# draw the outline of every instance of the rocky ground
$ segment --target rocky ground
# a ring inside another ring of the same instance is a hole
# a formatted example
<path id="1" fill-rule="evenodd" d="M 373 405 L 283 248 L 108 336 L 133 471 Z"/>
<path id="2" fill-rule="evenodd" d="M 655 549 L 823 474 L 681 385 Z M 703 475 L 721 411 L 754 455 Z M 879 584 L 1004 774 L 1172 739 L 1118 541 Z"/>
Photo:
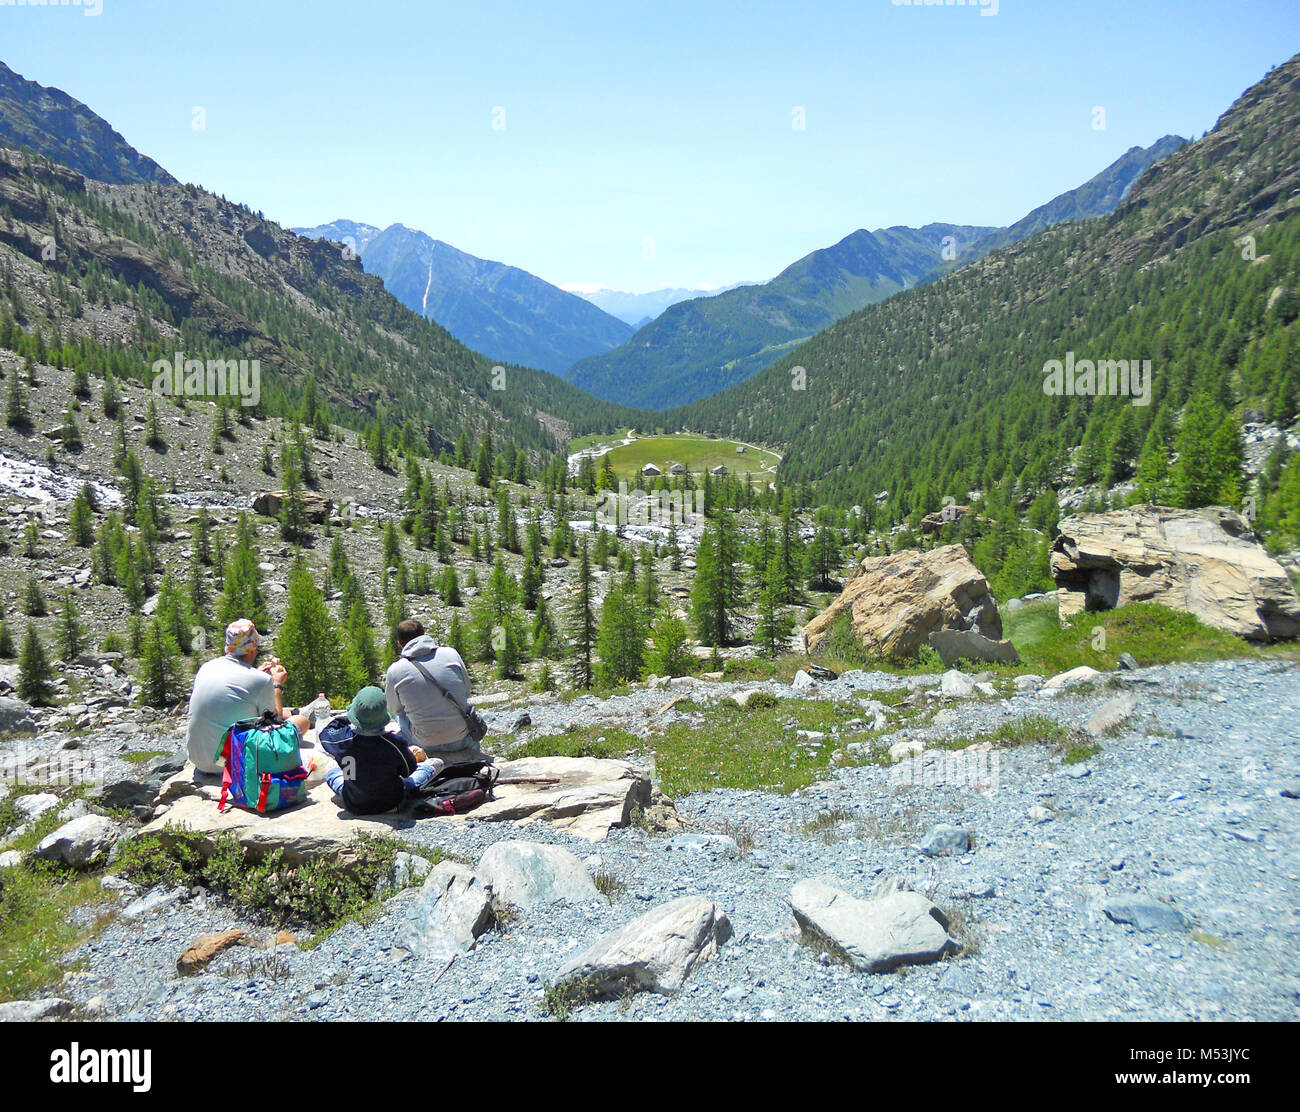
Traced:
<path id="1" fill-rule="evenodd" d="M 178 975 L 176 961 L 197 936 L 238 927 L 269 941 L 277 924 L 244 921 L 209 893 L 119 888 L 116 918 L 76 955 L 82 966 L 51 991 L 82 1014 L 125 1019 L 540 1019 L 562 966 L 602 936 L 681 897 L 699 896 L 727 915 L 733 935 L 706 950 L 675 995 L 645 992 L 571 1006 L 576 1019 L 1165 1019 L 1295 1020 L 1300 1002 L 1293 957 L 1300 935 L 1300 847 L 1294 837 L 1300 788 L 1300 682 L 1292 662 L 1254 660 L 1170 665 L 1119 673 L 1086 687 L 946 700 L 936 717 L 883 738 L 931 744 L 992 729 L 1016 716 L 1043 715 L 1078 729 L 1103 705 L 1132 704 L 1128 716 L 1088 760 L 1067 765 L 1058 747 L 1036 744 L 979 754 L 927 749 L 917 762 L 839 767 L 825 781 L 788 796 L 758 791 L 705 791 L 676 801 L 687 832 L 655 835 L 630 825 L 595 846 L 547 827 L 422 821 L 402 835 L 423 846 L 441 846 L 486 876 L 485 850 L 507 838 L 569 849 L 610 898 L 572 877 L 555 881 L 575 902 L 517 908 L 449 962 L 433 907 L 426 884 L 396 894 L 375 920 L 345 924 L 314 947 L 229 948 L 195 976 Z M 938 962 L 867 974 L 835 959 L 836 946 L 803 944 L 789 902 L 796 883 L 816 876 L 859 900 L 902 885 L 937 905 L 961 951 Z M 663 705 L 665 692 L 651 688 L 602 702 L 541 700 L 497 710 L 502 718 L 528 708 L 536 729 L 637 718 L 641 703 Z M 798 691 L 801 697 L 866 700 L 886 686 L 929 686 L 936 678 L 851 674 Z M 177 739 L 132 727 L 131 735 L 89 731 L 81 743 L 90 749 L 170 749 Z M 966 832 L 944 852 L 942 825 Z M 705 682 L 712 698 L 726 697 L 736 685 Z"/>

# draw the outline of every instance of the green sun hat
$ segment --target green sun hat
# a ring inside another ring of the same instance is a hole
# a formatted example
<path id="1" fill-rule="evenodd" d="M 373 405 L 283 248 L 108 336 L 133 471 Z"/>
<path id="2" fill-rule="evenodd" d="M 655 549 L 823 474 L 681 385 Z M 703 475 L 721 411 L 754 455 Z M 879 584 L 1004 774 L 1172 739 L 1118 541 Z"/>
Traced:
<path id="1" fill-rule="evenodd" d="M 360 689 L 347 710 L 349 720 L 364 734 L 374 734 L 381 733 L 389 720 L 385 691 L 374 685 Z"/>

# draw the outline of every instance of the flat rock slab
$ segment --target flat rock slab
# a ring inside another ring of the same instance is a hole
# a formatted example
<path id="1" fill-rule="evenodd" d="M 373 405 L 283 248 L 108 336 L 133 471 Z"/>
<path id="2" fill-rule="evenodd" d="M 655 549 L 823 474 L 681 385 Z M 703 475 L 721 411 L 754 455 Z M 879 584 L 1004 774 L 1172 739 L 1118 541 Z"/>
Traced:
<path id="1" fill-rule="evenodd" d="M 1105 913 L 1113 922 L 1132 926 L 1140 932 L 1157 931 L 1187 932 L 1190 925 L 1186 917 L 1172 907 L 1159 901 L 1141 897 L 1117 897 L 1108 901 L 1104 909 Z"/>
<path id="2" fill-rule="evenodd" d="M 349 845 L 357 834 L 390 835 L 419 823 L 512 822 L 522 825 L 541 821 L 593 842 L 604 840 L 610 828 L 629 824 L 634 808 L 649 805 L 651 790 L 648 773 L 624 761 L 589 758 L 543 757 L 500 763 L 502 781 L 520 777 L 557 781 L 553 783 L 498 783 L 495 799 L 465 815 L 417 819 L 405 812 L 374 816 L 356 816 L 345 810 L 324 783 L 312 788 L 304 805 L 265 816 L 238 808 L 218 813 L 220 786 L 215 777 L 195 778 L 192 765 L 165 782 L 158 801 L 168 809 L 143 828 L 142 833 L 156 833 L 168 826 L 181 826 L 210 839 L 224 833 L 233 833 L 241 845 L 260 854 L 280 848 L 290 863 L 325 856 L 349 856 Z"/>
<path id="3" fill-rule="evenodd" d="M 864 972 L 889 972 L 904 965 L 931 963 L 960 948 L 947 932 L 948 921 L 941 911 L 920 893 L 904 890 L 888 891 L 865 902 L 849 895 L 816 878 L 797 883 L 790 894 L 790 906 L 804 936 L 832 949 L 853 967 Z"/>
<path id="4" fill-rule="evenodd" d="M 708 898 L 689 895 L 660 906 L 595 941 L 590 947 L 564 964 L 557 973 L 556 988 L 599 996 L 619 995 L 628 991 L 647 990 L 666 995 L 677 992 L 695 967 L 712 958 L 733 933 L 726 915 Z"/>
<path id="5" fill-rule="evenodd" d="M 1132 693 L 1125 693 L 1109 700 L 1091 714 L 1085 723 L 1084 730 L 1094 738 L 1104 737 L 1124 724 L 1133 714 L 1139 702 L 1138 696 Z"/>
<path id="6" fill-rule="evenodd" d="M 580 860 L 562 847 L 519 841 L 504 841 L 493 844 L 482 854 L 476 870 L 481 882 L 491 887 L 495 902 L 526 910 L 554 904 L 603 902 L 603 898 Z"/>

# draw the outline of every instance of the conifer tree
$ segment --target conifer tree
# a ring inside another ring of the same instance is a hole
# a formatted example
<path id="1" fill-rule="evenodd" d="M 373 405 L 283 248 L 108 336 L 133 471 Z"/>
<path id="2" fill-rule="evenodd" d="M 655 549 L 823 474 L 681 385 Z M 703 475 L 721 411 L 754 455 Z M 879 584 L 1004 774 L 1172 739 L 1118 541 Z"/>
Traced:
<path id="1" fill-rule="evenodd" d="M 640 608 L 630 594 L 626 582 L 619 582 L 610 587 L 602 604 L 599 630 L 596 645 L 597 656 L 596 677 L 602 685 L 611 685 L 639 679 L 644 658 L 645 632 Z"/>
<path id="2" fill-rule="evenodd" d="M 52 682 L 56 675 L 36 627 L 28 623 L 19 663 L 18 692 L 20 697 L 28 703 L 39 706 L 49 705 L 53 698 Z"/>
<path id="3" fill-rule="evenodd" d="M 38 582 L 33 576 L 29 576 L 25 587 L 23 612 L 30 617 L 40 617 L 47 615 L 47 608 L 45 599 Z"/>
<path id="4" fill-rule="evenodd" d="M 319 693 L 342 694 L 339 664 L 339 642 L 328 610 L 308 566 L 301 559 L 290 573 L 285 617 L 275 638 L 275 649 L 288 673 L 285 694 L 287 701 L 301 705 L 307 703 Z"/>
<path id="5" fill-rule="evenodd" d="M 88 483 L 82 486 L 74 500 L 69 513 L 69 541 L 77 547 L 88 548 L 94 543 L 95 536 L 94 525 L 93 490 Z"/>
<path id="6" fill-rule="evenodd" d="M 580 545 L 577 584 L 577 593 L 570 627 L 571 671 L 575 685 L 584 688 L 591 688 L 593 680 L 593 655 L 595 648 L 596 628 L 591 561 L 587 541 L 584 536 Z"/>
<path id="7" fill-rule="evenodd" d="M 140 659 L 139 677 L 141 692 L 140 698 L 143 705 L 164 709 L 171 706 L 183 697 L 184 689 L 183 668 L 180 651 L 172 637 L 155 617 L 144 633 L 139 653 Z"/>
<path id="8" fill-rule="evenodd" d="M 71 589 L 65 590 L 63 603 L 56 629 L 57 642 L 61 660 L 66 663 L 74 662 L 80 655 L 84 646 L 84 628 L 78 620 L 78 615 Z"/>
<path id="9" fill-rule="evenodd" d="M 648 657 L 647 670 L 659 676 L 677 676 L 690 674 L 694 665 L 694 658 L 689 649 L 687 626 L 680 619 L 666 614 L 655 622 L 652 629 L 653 645 Z"/>

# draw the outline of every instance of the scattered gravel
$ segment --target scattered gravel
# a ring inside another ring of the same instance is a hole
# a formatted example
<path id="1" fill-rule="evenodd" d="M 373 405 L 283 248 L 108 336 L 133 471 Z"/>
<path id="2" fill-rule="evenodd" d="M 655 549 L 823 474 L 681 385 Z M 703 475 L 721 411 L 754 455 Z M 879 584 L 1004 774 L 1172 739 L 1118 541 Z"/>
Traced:
<path id="1" fill-rule="evenodd" d="M 567 846 L 587 865 L 626 886 L 611 902 L 535 909 L 482 936 L 477 949 L 452 961 L 396 960 L 392 939 L 415 889 L 396 895 L 375 922 L 344 925 L 312 950 L 230 948 L 197 977 L 179 977 L 174 962 L 198 934 L 238 927 L 269 940 L 275 927 L 246 923 L 209 895 L 162 898 L 159 908 L 112 924 L 76 955 L 85 961 L 56 991 L 98 1014 L 129 1019 L 540 1019 L 545 986 L 567 958 L 652 907 L 690 893 L 708 896 L 727 913 L 736 935 L 671 998 L 647 994 L 574 1008 L 573 1019 L 997 1019 L 1294 1020 L 1300 1017 L 1300 983 L 1293 963 L 1300 937 L 1297 801 L 1284 793 L 1300 784 L 1300 684 L 1293 663 L 1238 661 L 1125 671 L 1112 680 L 1140 697 L 1134 714 L 1085 764 L 1065 765 L 1060 752 L 1042 744 L 981 754 L 926 753 L 919 766 L 851 766 L 794 795 L 728 790 L 699 793 L 676 801 L 692 830 L 733 838 L 682 840 L 624 828 L 595 846 L 548 828 L 420 822 L 408 837 L 472 860 L 503 836 Z M 948 913 L 967 953 L 957 959 L 889 974 L 859 974 L 798 943 L 787 899 L 796 881 L 816 875 L 863 899 L 885 878 L 902 878 Z M 994 728 L 1014 715 L 1043 714 L 1076 729 L 1115 691 L 1101 689 L 952 703 L 949 724 L 908 728 L 907 738 L 927 741 Z M 674 684 L 605 700 L 535 700 L 526 704 L 538 732 L 555 732 L 563 723 L 634 722 L 689 685 Z M 819 698 L 918 684 L 918 679 L 853 673 L 815 688 Z M 914 848 L 939 823 L 970 831 L 971 850 L 927 857 Z M 787 684 L 703 684 L 715 699 L 751 685 L 790 695 Z"/>

